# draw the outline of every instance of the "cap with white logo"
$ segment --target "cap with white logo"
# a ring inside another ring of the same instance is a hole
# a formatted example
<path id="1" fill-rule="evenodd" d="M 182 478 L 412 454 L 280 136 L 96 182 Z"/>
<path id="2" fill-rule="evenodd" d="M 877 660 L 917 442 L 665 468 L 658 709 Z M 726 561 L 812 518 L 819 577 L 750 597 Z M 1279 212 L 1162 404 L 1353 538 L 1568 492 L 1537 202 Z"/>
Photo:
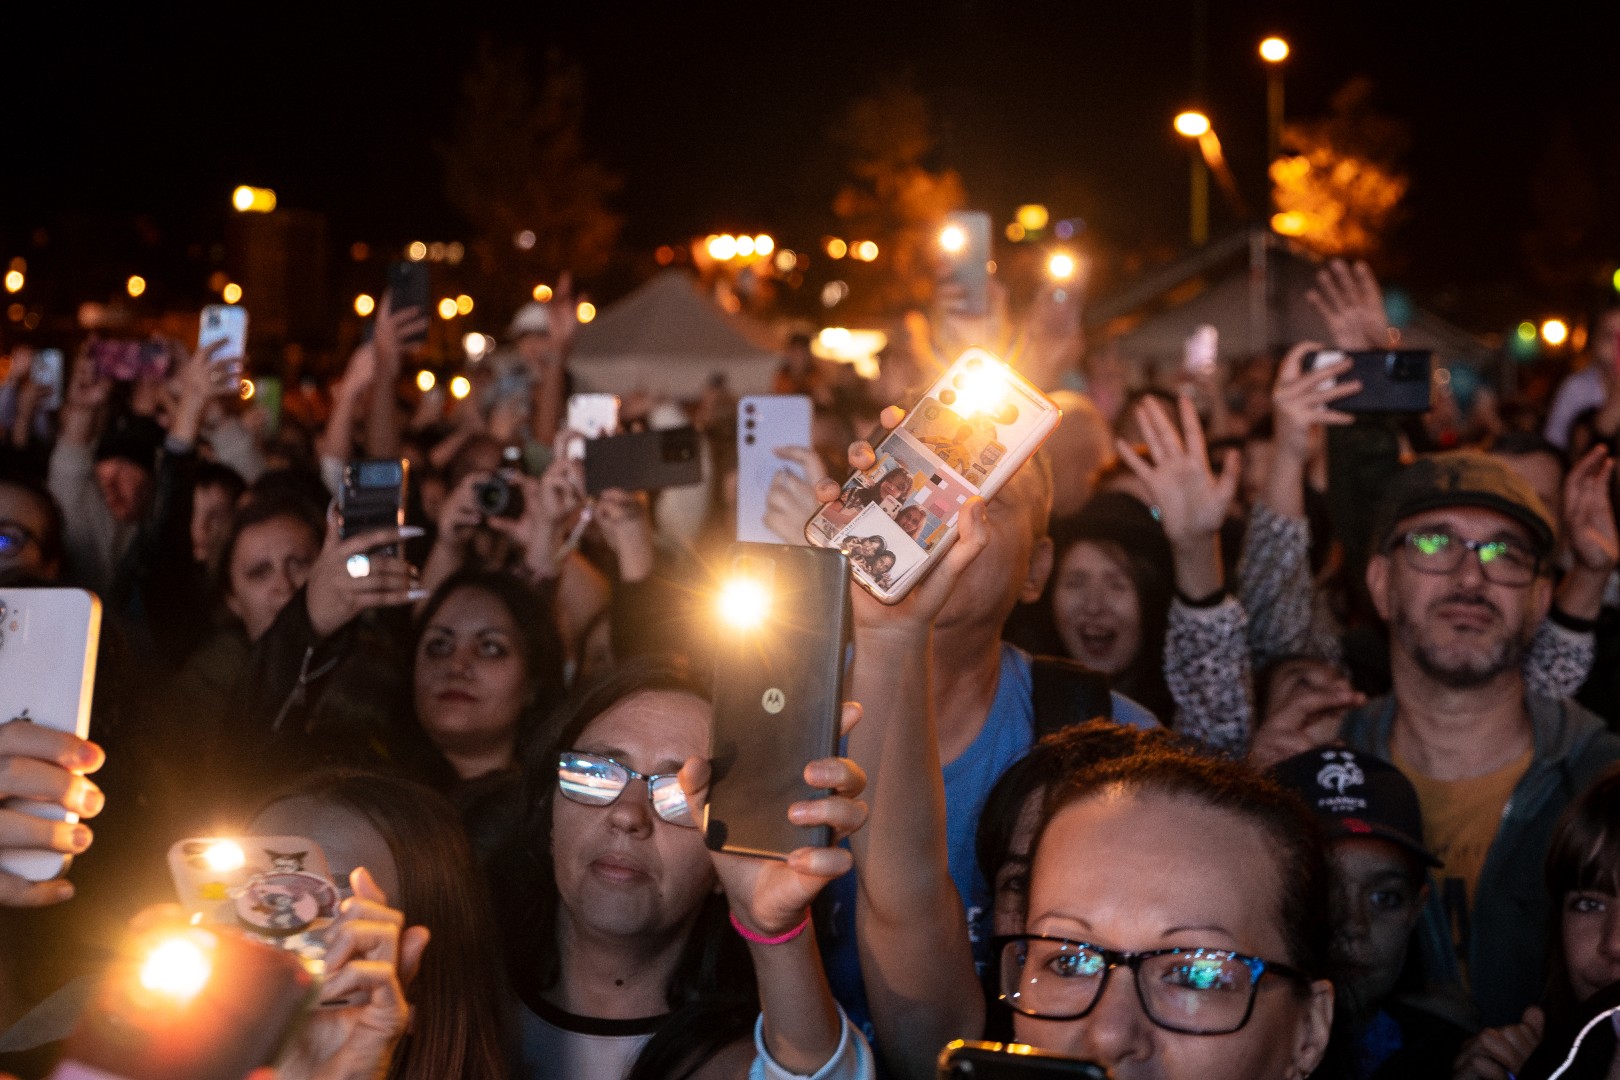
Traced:
<path id="1" fill-rule="evenodd" d="M 1319 747 L 1278 763 L 1271 772 L 1281 784 L 1299 794 L 1315 814 L 1330 839 L 1358 836 L 1372 836 L 1386 839 L 1410 851 L 1432 867 L 1443 865 L 1424 845 L 1421 811 L 1416 791 L 1410 782 L 1395 766 L 1379 758 L 1342 747 Z"/>

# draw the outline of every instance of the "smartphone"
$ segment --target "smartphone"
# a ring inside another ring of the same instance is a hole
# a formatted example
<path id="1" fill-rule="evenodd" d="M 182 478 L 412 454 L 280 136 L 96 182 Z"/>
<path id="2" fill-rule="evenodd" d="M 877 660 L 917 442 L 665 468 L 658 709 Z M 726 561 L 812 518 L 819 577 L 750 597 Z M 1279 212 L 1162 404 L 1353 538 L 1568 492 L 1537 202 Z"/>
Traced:
<path id="1" fill-rule="evenodd" d="M 105 972 L 67 1042 L 51 1080 L 239 1080 L 251 1071 L 274 1062 L 318 993 L 318 982 L 294 954 L 227 931 L 197 926 L 175 927 L 146 934 Z"/>
<path id="2" fill-rule="evenodd" d="M 902 424 L 877 444 L 875 465 L 848 478 L 837 500 L 822 507 L 805 527 L 806 538 L 815 546 L 839 548 L 849 554 L 855 579 L 884 604 L 899 603 L 956 539 L 960 507 L 975 494 L 989 501 L 1015 471 L 1036 452 L 1061 419 L 1061 409 L 1032 384 L 988 351 L 968 349 L 930 386 Z"/>
<path id="3" fill-rule="evenodd" d="M 350 462 L 345 465 L 342 482 L 338 490 L 337 505 L 341 520 L 340 535 L 347 538 L 369 530 L 385 527 L 396 527 L 404 525 L 409 463 L 404 459 L 372 459 Z M 378 549 L 382 554 L 397 555 L 400 548 L 396 543 Z"/>
<path id="4" fill-rule="evenodd" d="M 398 261 L 390 265 L 387 282 L 392 311 L 398 311 L 408 308 L 416 308 L 424 315 L 431 317 L 433 315 L 428 264 L 422 262 Z M 425 329 L 406 339 L 404 343 L 418 343 L 426 340 Z"/>
<path id="5" fill-rule="evenodd" d="M 216 391 L 223 393 L 234 391 L 242 375 L 245 365 L 248 319 L 246 308 L 236 305 L 207 305 L 201 313 L 197 348 L 202 350 L 217 342 L 224 343 L 210 362 L 211 381 Z"/>
<path id="6" fill-rule="evenodd" d="M 620 400 L 617 395 L 605 393 L 584 393 L 570 396 L 567 403 L 566 428 L 582 435 L 583 439 L 571 439 L 568 448 L 569 460 L 584 460 L 584 441 L 613 435 L 617 431 Z"/>
<path id="7" fill-rule="evenodd" d="M 586 493 L 592 496 L 614 487 L 626 491 L 655 490 L 701 483 L 703 478 L 700 436 L 694 427 L 624 434 L 590 440 L 585 445 L 583 461 Z"/>
<path id="8" fill-rule="evenodd" d="M 0 723 L 15 721 L 31 722 L 86 738 L 89 732 L 102 609 L 97 596 L 84 590 L 65 588 L 0 588 Z M 61 876 L 68 868 L 72 856 L 48 851 L 9 850 L 0 853 L 0 869 L 33 882 Z M 56 805 L 12 798 L 4 801 L 5 807 L 48 819 L 77 822 L 79 816 Z"/>
<path id="9" fill-rule="evenodd" d="M 1206 375 L 1214 371 L 1217 365 L 1218 343 L 1218 330 L 1213 324 L 1203 324 L 1198 326 L 1186 340 L 1184 346 L 1184 370 L 1189 374 L 1197 376 Z"/>
<path id="10" fill-rule="evenodd" d="M 1094 1062 L 1058 1056 L 1023 1044 L 954 1040 L 943 1049 L 937 1063 L 938 1080 L 1057 1080 L 1061 1078 L 1080 1078 L 1084 1080 L 1109 1080 L 1106 1068 Z"/>
<path id="11" fill-rule="evenodd" d="M 1304 357 L 1304 369 L 1309 372 L 1349 357 L 1352 368 L 1335 381 L 1357 380 L 1363 388 L 1355 394 L 1332 403 L 1332 408 L 1351 413 L 1387 413 L 1422 414 L 1430 409 L 1433 377 L 1432 351 L 1428 350 L 1317 350 Z"/>
<path id="12" fill-rule="evenodd" d="M 59 409 L 63 402 L 65 366 L 64 354 L 62 350 L 53 348 L 47 348 L 36 351 L 30 369 L 30 378 L 32 383 L 49 388 L 49 395 L 43 403 L 43 408 L 53 411 Z"/>
<path id="13" fill-rule="evenodd" d="M 167 376 L 172 366 L 172 353 L 168 344 L 160 339 L 141 340 L 99 339 L 89 344 L 88 357 L 99 376 L 115 381 L 131 382 L 146 378 L 162 378 Z"/>
<path id="14" fill-rule="evenodd" d="M 280 378 L 273 376 L 259 376 L 254 381 L 253 401 L 267 416 L 266 436 L 272 439 L 278 434 L 282 415 L 284 400 L 284 387 Z"/>
<path id="15" fill-rule="evenodd" d="M 837 754 L 845 656 L 851 630 L 848 559 L 838 551 L 795 545 L 738 543 L 731 547 L 717 606 L 718 638 L 714 665 L 711 776 L 705 823 L 705 841 L 712 850 L 783 860 L 796 847 L 830 845 L 830 828 L 794 826 L 786 816 L 790 804 L 826 794 L 804 783 L 803 769 L 810 761 Z"/>
<path id="16" fill-rule="evenodd" d="M 255 937 L 299 952 L 319 947 L 319 934 L 336 918 L 341 897 L 323 850 L 311 839 L 293 836 L 257 836 L 253 837 L 196 837 L 178 840 L 167 852 L 170 874 L 183 907 L 194 922 L 230 926 Z"/>
<path id="17" fill-rule="evenodd" d="M 808 395 L 762 395 L 742 397 L 738 406 L 737 429 L 738 474 L 736 540 L 757 543 L 781 543 L 784 538 L 777 536 L 765 524 L 769 490 L 776 475 L 784 470 L 806 480 L 803 467 L 776 455 L 776 449 L 786 447 L 811 447 L 813 407 Z"/>
<path id="18" fill-rule="evenodd" d="M 938 283 L 948 294 L 945 311 L 951 314 L 980 317 L 989 315 L 988 279 L 991 254 L 991 216 L 984 211 L 959 211 L 948 214 L 946 224 L 940 235 L 941 259 Z"/>

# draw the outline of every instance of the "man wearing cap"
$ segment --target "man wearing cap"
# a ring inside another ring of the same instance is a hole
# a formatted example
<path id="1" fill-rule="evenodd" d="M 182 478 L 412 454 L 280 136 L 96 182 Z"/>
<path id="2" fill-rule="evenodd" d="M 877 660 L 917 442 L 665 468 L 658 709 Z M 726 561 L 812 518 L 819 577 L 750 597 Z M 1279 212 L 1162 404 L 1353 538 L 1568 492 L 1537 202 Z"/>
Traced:
<path id="1" fill-rule="evenodd" d="M 1348 1031 L 1354 1035 L 1353 1073 L 1357 1080 L 1398 1080 L 1447 1076 L 1468 1030 L 1438 1013 L 1403 981 L 1410 943 L 1430 894 L 1427 871 L 1442 865 L 1425 846 L 1417 792 L 1401 772 L 1381 759 L 1341 747 L 1321 746 L 1287 759 L 1273 767 L 1275 779 L 1304 798 L 1327 835 L 1334 872 L 1334 940 Z"/>
<path id="2" fill-rule="evenodd" d="M 1551 831 L 1563 807 L 1609 762 L 1620 759 L 1620 740 L 1598 718 L 1572 701 L 1543 697 L 1528 689 L 1521 668 L 1522 654 L 1551 605 L 1550 557 L 1554 547 L 1554 523 L 1528 484 L 1500 462 L 1473 450 L 1421 457 L 1396 476 L 1378 510 L 1366 580 L 1373 603 L 1389 629 L 1393 692 L 1349 714 L 1340 734 L 1351 747 L 1392 761 L 1416 788 L 1428 839 L 1446 868 L 1417 932 L 1422 972 L 1433 985 L 1466 987 L 1483 1025 L 1513 1023 L 1538 996 L 1549 914 L 1540 872 Z"/>

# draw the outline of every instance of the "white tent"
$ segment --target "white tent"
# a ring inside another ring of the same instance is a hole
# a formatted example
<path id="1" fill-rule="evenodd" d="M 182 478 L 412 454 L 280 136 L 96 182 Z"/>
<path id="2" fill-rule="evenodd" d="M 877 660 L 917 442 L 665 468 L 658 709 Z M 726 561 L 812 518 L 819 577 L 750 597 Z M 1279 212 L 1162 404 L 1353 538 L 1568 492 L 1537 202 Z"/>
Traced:
<path id="1" fill-rule="evenodd" d="M 695 282 L 682 271 L 668 270 L 658 274 L 623 299 L 603 310 L 593 322 L 581 327 L 569 364 L 578 390 L 627 394 L 640 389 L 653 395 L 685 400 L 697 398 L 714 375 L 723 375 L 732 393 L 768 393 L 781 356 L 766 328 L 744 317 L 730 315 L 700 292 Z"/>

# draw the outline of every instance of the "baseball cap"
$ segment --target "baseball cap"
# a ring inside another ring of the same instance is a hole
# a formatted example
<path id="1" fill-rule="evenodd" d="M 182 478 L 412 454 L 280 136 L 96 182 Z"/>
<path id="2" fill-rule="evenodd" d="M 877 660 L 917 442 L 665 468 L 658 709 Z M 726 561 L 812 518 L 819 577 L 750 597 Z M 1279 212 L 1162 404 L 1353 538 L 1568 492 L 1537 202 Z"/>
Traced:
<path id="1" fill-rule="evenodd" d="M 1303 798 L 1330 838 L 1370 836 L 1388 840 L 1410 851 L 1432 868 L 1443 865 L 1424 845 L 1421 811 L 1415 788 L 1395 766 L 1376 757 L 1345 748 L 1324 746 L 1313 749 L 1278 763 L 1270 770 L 1277 781 Z"/>
<path id="2" fill-rule="evenodd" d="M 1397 473 L 1379 505 L 1372 534 L 1380 549 L 1389 542 L 1396 524 L 1414 515 L 1441 508 L 1457 506 L 1476 507 L 1496 511 L 1519 523 L 1531 533 L 1539 555 L 1547 555 L 1554 545 L 1555 531 L 1552 517 L 1528 483 L 1504 463 L 1478 450 L 1459 450 L 1421 456 Z"/>
<path id="3" fill-rule="evenodd" d="M 150 472 L 155 472 L 157 453 L 163 443 L 164 435 L 162 428 L 150 418 L 137 415 L 124 415 L 114 421 L 95 446 L 94 458 L 96 462 L 113 459 L 127 460 Z"/>
<path id="4" fill-rule="evenodd" d="M 552 327 L 550 312 L 547 304 L 539 301 L 531 301 L 524 304 L 517 312 L 507 330 L 508 339 L 515 339 L 528 334 L 550 335 Z"/>

